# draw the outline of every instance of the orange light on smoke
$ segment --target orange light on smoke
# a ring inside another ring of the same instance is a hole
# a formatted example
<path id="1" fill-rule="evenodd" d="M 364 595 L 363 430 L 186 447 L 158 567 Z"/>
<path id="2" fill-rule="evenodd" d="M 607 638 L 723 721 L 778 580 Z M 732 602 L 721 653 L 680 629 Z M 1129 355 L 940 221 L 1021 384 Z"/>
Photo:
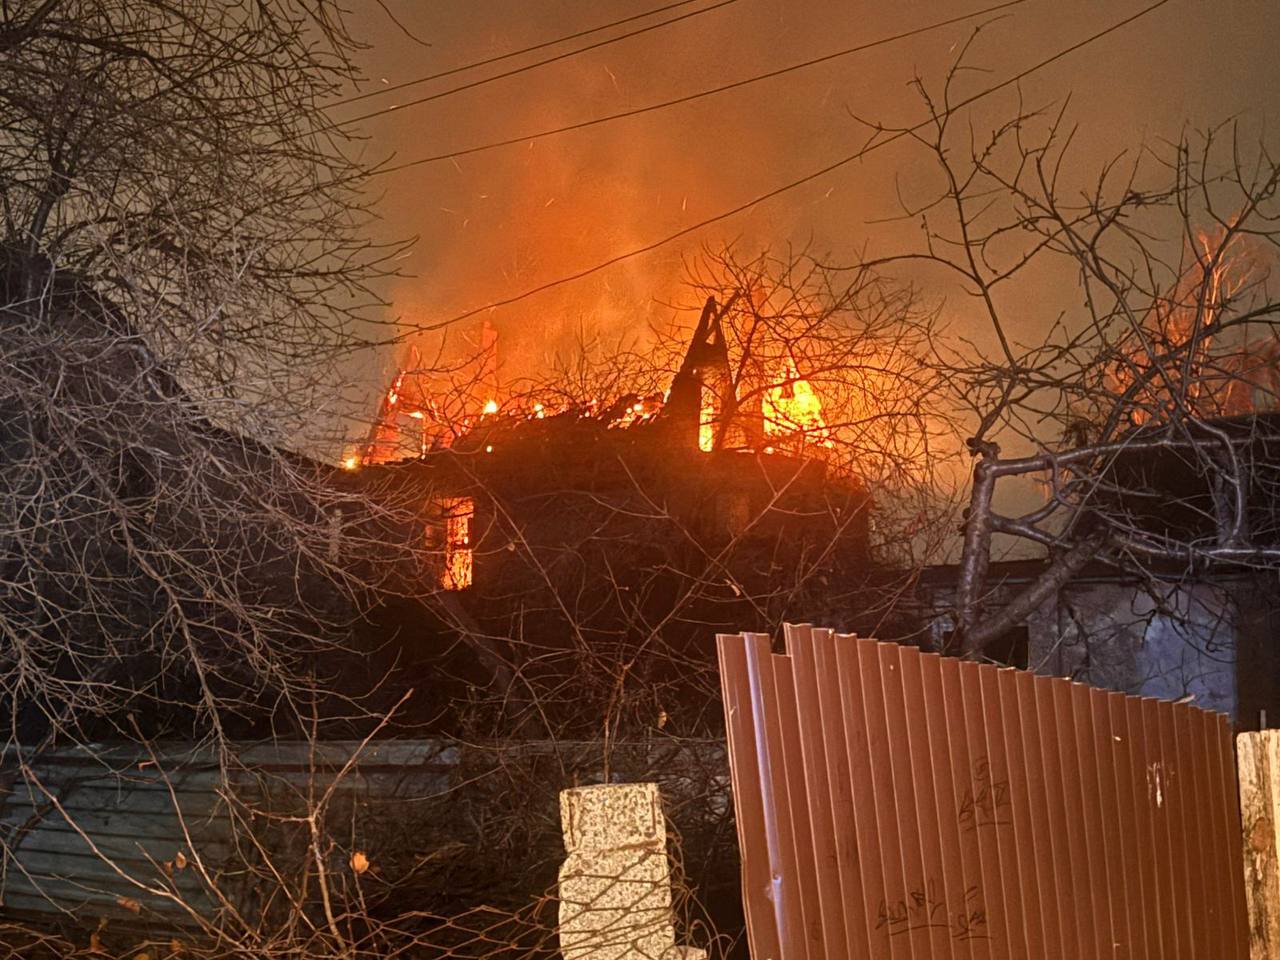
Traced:
<path id="1" fill-rule="evenodd" d="M 1224 229 L 1213 232 L 1199 231 L 1188 253 L 1188 265 L 1168 292 L 1157 298 L 1143 322 L 1144 336 L 1131 344 L 1121 344 L 1121 352 L 1107 373 L 1108 388 L 1116 394 L 1129 393 L 1133 400 L 1128 419 L 1139 426 L 1161 416 L 1172 404 L 1171 389 L 1198 417 L 1240 416 L 1280 407 L 1280 336 L 1251 337 L 1246 326 L 1242 341 L 1221 343 L 1222 315 L 1242 291 L 1259 278 L 1259 265 L 1246 249 L 1239 245 L 1242 234 L 1227 234 Z M 1162 354 L 1179 356 L 1162 376 L 1134 386 L 1136 378 L 1159 363 Z"/>

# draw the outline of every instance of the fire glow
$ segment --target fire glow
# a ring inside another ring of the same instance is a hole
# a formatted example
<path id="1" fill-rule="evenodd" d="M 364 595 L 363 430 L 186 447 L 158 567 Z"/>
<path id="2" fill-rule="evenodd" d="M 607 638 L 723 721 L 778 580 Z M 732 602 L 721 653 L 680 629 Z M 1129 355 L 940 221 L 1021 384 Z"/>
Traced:
<path id="1" fill-rule="evenodd" d="M 492 360 L 483 361 L 477 384 L 484 399 L 467 399 L 479 391 L 473 389 L 447 400 L 447 391 L 433 390 L 432 379 L 417 370 L 417 357 L 412 351 L 384 394 L 365 444 L 342 463 L 346 469 L 403 461 L 441 451 L 466 447 L 469 437 L 479 441 L 475 448 L 493 454 L 495 446 L 483 438 L 501 427 L 515 427 L 524 422 L 561 418 L 597 420 L 610 430 L 625 430 L 685 416 L 697 416 L 696 435 L 690 441 L 702 452 L 728 451 L 772 454 L 780 450 L 793 455 L 815 456 L 833 445 L 818 389 L 802 375 L 791 355 L 777 361 L 771 375 L 750 384 L 733 383 L 718 321 L 705 313 L 666 394 L 626 395 L 606 404 L 595 398 L 578 404 L 526 398 L 498 399 Z"/>
<path id="2" fill-rule="evenodd" d="M 1164 378 L 1134 386 L 1140 377 L 1149 378 L 1158 361 L 1144 359 L 1150 353 L 1181 357 L 1176 367 L 1189 375 L 1183 400 L 1196 415 L 1205 418 L 1246 415 L 1280 408 L 1280 337 L 1273 329 L 1269 335 L 1254 340 L 1246 327 L 1243 342 L 1227 346 L 1217 342 L 1223 316 L 1235 298 L 1258 279 L 1256 267 L 1240 248 L 1239 235 L 1220 232 L 1214 235 L 1200 231 L 1189 246 L 1189 265 L 1166 296 L 1158 300 L 1144 322 L 1144 334 L 1151 346 L 1139 345 L 1122 350 L 1123 357 L 1108 374 L 1113 393 L 1133 392 L 1137 401 L 1129 417 L 1138 426 L 1161 416 Z"/>
<path id="3" fill-rule="evenodd" d="M 443 563 L 440 582 L 442 588 L 451 591 L 464 590 L 471 586 L 473 579 L 473 552 L 471 540 L 471 524 L 475 511 L 474 499 L 468 497 L 444 498 L 439 503 L 444 522 L 444 544 Z"/>
<path id="4" fill-rule="evenodd" d="M 771 375 L 757 374 L 748 382 L 734 382 L 714 301 L 709 300 L 681 365 L 664 394 L 628 394 L 606 403 L 595 397 L 580 403 L 500 396 L 492 377 L 477 376 L 461 395 L 438 391 L 434 380 L 417 368 L 416 355 L 411 351 L 408 364 L 397 371 L 380 402 L 378 412 L 365 444 L 345 457 L 341 465 L 347 470 L 425 459 L 435 454 L 478 455 L 491 467 L 474 464 L 466 470 L 509 470 L 509 460 L 500 456 L 503 445 L 574 443 L 584 434 L 570 424 L 589 421 L 606 431 L 644 430 L 663 447 L 687 450 L 695 456 L 753 454 L 821 459 L 833 443 L 817 389 L 801 372 L 790 354 L 774 362 Z M 434 496 L 428 505 L 432 519 L 425 535 L 435 577 L 443 591 L 464 591 L 474 583 L 472 529 L 477 502 L 470 496 Z"/>
<path id="5" fill-rule="evenodd" d="M 346 454 L 341 464 L 345 470 L 400 461 L 455 447 L 483 422 L 543 420 L 558 417 L 581 417 L 604 420 L 608 429 L 627 429 L 655 421 L 666 407 L 666 398 L 660 395 L 624 398 L 625 402 L 603 408 L 598 399 L 577 405 L 488 401 L 477 412 L 450 423 L 438 416 L 429 402 L 419 407 L 401 392 L 405 376 L 402 371 L 385 397 L 369 438 L 358 451 Z M 832 443 L 818 392 L 809 381 L 798 375 L 790 362 L 773 384 L 761 390 L 757 405 L 761 434 L 769 445 L 726 445 L 720 429 L 723 419 L 722 403 L 716 390 L 702 387 L 698 431 L 698 449 L 709 454 L 718 448 L 772 454 L 776 448 L 830 447 Z M 492 444 L 484 445 L 485 452 L 493 452 Z"/>
<path id="6" fill-rule="evenodd" d="M 829 447 L 833 444 L 823 415 L 822 404 L 816 391 L 809 381 L 799 376 L 794 361 L 788 359 L 782 380 L 766 391 L 763 402 L 763 424 L 766 437 L 787 438 L 799 435 L 808 443 Z"/>

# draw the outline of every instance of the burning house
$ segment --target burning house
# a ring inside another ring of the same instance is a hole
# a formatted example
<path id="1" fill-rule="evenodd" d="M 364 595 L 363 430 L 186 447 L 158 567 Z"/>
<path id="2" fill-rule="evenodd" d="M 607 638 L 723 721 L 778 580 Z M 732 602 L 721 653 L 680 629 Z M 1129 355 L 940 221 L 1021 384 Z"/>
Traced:
<path id="1" fill-rule="evenodd" d="M 426 671 L 504 704 L 504 709 L 536 701 L 540 716 L 594 723 L 621 699 L 639 722 L 664 723 L 684 708 L 700 712 L 714 699 L 714 633 L 745 622 L 764 630 L 789 615 L 819 610 L 851 626 L 848 599 L 871 579 L 868 492 L 861 480 L 831 467 L 819 396 L 793 369 L 749 398 L 734 386 L 720 320 L 723 310 L 710 299 L 666 393 L 560 406 L 531 401 L 517 409 L 491 398 L 464 418 L 445 417 L 442 405 L 406 371 L 395 375 L 365 444 L 348 458 L 344 481 L 401 516 L 413 516 L 425 549 L 416 591 L 409 585 L 369 614 L 367 647 L 383 646 L 407 682 Z M 433 685 L 433 709 L 451 710 Z M 676 690 L 702 688 L 701 696 L 676 696 Z"/>
<path id="2" fill-rule="evenodd" d="M 68 275 L 54 285 L 35 318 L 12 308 L 0 320 L 15 340 L 12 360 L 34 381 L 60 384 L 47 403 L 16 389 L 5 395 L 3 442 L 8 473 L 43 469 L 50 479 L 31 538 L 53 525 L 73 531 L 61 552 L 14 540 L 6 558 L 13 577 L 30 579 L 30 596 L 60 603 L 61 621 L 10 598 L 5 613 L 53 652 L 72 687 L 81 668 L 71 654 L 113 651 L 108 667 L 122 676 L 159 676 L 155 664 L 173 656 L 170 623 L 182 625 L 217 674 L 208 684 L 247 705 L 234 734 L 253 737 L 271 729 L 270 687 L 257 676 L 246 643 L 268 643 L 302 673 L 339 679 L 339 698 L 415 687 L 418 718 L 452 724 L 468 701 L 537 706 L 560 718 L 601 717 L 609 701 L 644 687 L 634 713 L 649 722 L 714 703 L 713 637 L 718 628 L 771 627 L 802 610 L 852 624 L 843 601 L 870 577 L 868 495 L 863 483 L 829 464 L 820 402 L 809 383 L 786 375 L 748 403 L 732 386 L 719 313 L 710 303 L 665 394 L 627 395 L 608 403 L 484 403 L 450 417 L 408 370 L 392 379 L 369 437 L 342 469 L 252 441 L 208 421 L 159 361 L 125 328 L 111 304 Z M 144 693 L 166 704 L 154 712 L 156 729 L 185 730 L 198 710 L 200 680 L 189 670 Z M 81 711 L 85 729 L 109 731 L 113 717 Z M 48 725 L 35 710 L 22 729 L 38 740 Z M 71 440 L 49 456 L 39 437 L 54 432 Z M 692 685 L 699 696 L 674 696 Z M 334 736 L 351 732 L 339 719 Z"/>

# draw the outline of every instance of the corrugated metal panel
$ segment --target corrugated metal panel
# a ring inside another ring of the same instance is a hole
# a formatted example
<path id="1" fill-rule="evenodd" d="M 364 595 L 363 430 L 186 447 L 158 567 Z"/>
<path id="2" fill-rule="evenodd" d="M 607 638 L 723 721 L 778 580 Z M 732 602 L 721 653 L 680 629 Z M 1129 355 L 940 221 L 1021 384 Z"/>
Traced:
<path id="1" fill-rule="evenodd" d="M 1146 960 L 1243 960 L 1247 955 L 1240 830 L 1230 729 L 1226 718 L 1185 705 L 1129 697 L 1073 683 L 805 627 L 788 627 L 785 655 L 772 654 L 769 637 L 753 633 L 718 638 L 750 945 L 755 960 L 817 960 L 882 957 L 898 960 L 997 960 L 1111 958 Z"/>

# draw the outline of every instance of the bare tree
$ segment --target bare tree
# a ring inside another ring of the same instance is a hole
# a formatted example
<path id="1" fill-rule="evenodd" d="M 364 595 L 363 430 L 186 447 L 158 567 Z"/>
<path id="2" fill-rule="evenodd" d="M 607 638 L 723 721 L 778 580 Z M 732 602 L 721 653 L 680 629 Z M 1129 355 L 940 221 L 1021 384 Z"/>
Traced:
<path id="1" fill-rule="evenodd" d="M 976 652 L 1022 622 L 1092 560 L 1151 578 L 1161 565 L 1195 574 L 1214 564 L 1273 570 L 1280 562 L 1276 536 L 1277 347 L 1276 306 L 1269 289 L 1267 268 L 1274 253 L 1280 168 L 1262 146 L 1247 150 L 1235 128 L 1216 128 L 1198 138 L 1118 155 L 1092 179 L 1081 179 L 1066 109 L 1028 109 L 1020 101 L 992 131 L 980 133 L 953 111 L 968 72 L 968 45 L 939 88 L 916 83 L 931 122 L 907 132 L 871 125 L 874 136 L 906 132 L 925 150 L 937 174 L 938 191 L 905 208 L 903 216 L 922 225 L 927 245 L 918 252 L 872 262 L 940 266 L 978 303 L 987 332 L 939 347 L 937 364 L 954 379 L 962 413 L 973 426 L 966 443 L 976 460 L 965 525 L 956 614 L 960 642 Z M 1045 549 L 1051 560 L 1037 580 L 995 614 L 982 610 L 993 539 L 998 534 Z M 1003 515 L 994 504 L 997 484 L 1012 477 L 1034 477 L 1044 484 L 1044 505 L 1022 516 Z M 1048 279 L 1077 294 L 1060 303 L 1029 295 Z M 1024 456 L 1004 456 L 1000 447 L 1031 448 Z"/>
<path id="2" fill-rule="evenodd" d="M 122 899 L 130 910 L 149 898 L 198 912 L 185 898 L 172 861 L 139 864 L 95 845 L 38 765 L 52 751 L 80 751 L 97 773 L 126 789 L 130 771 L 158 769 L 162 785 L 182 777 L 181 761 L 152 742 L 181 739 L 221 773 L 220 815 L 243 827 L 270 808 L 258 779 L 231 745 L 236 737 L 285 736 L 312 742 L 335 731 L 384 729 L 359 697 L 361 656 L 350 648 L 351 624 L 370 589 L 404 587 L 405 569 L 416 572 L 421 540 L 393 509 L 333 482 L 338 471 L 313 458 L 340 429 L 343 364 L 372 338 L 376 285 L 392 252 L 367 240 L 359 150 L 330 127 L 321 104 L 356 77 L 341 11 L 324 0 L 243 3 L 58 0 L 8 0 L 0 5 L 0 465 L 0 790 L 32 802 L 30 821 L 2 835 L 5 895 L 39 897 L 62 868 L 32 866 L 13 852 L 26 834 L 55 818 L 101 860 L 103 875 L 137 893 Z M 345 941 L 326 913 L 349 912 L 325 886 L 333 828 L 322 789 L 277 822 L 306 828 L 311 853 L 277 876 L 275 897 L 306 930 L 320 916 L 326 956 Z M 275 913 L 239 917 L 224 891 L 224 864 L 192 863 L 215 909 L 200 915 L 214 950 L 248 956 L 282 951 L 294 928 Z M 241 871 L 253 871 L 254 833 L 236 832 Z"/>
<path id="3" fill-rule="evenodd" d="M 708 262 L 701 293 L 739 307 L 723 314 L 734 399 L 759 408 L 757 456 L 731 459 L 728 432 L 712 441 L 721 480 L 751 467 L 760 496 L 701 515 L 667 501 L 702 491 L 676 468 L 710 472 L 695 410 L 691 446 L 672 456 L 659 423 L 648 462 L 669 471 L 664 486 L 621 457 L 599 464 L 621 480 L 609 490 L 500 487 L 476 469 L 490 444 L 501 458 L 515 421 L 538 420 L 532 408 L 451 424 L 455 444 L 437 452 L 464 481 L 487 483 L 489 540 L 476 530 L 476 551 L 514 557 L 513 574 L 470 591 L 484 618 L 429 577 L 432 483 L 383 483 L 369 470 L 334 470 L 306 456 L 342 385 L 341 363 L 370 338 L 365 313 L 389 253 L 368 245 L 358 191 L 365 170 L 319 107 L 351 75 L 351 45 L 336 7 L 297 0 L 249 4 L 49 1 L 0 6 L 0 201 L 4 227 L 0 317 L 6 346 L 0 365 L 0 702 L 5 710 L 6 789 L 26 798 L 32 816 L 4 839 L 7 888 L 36 897 L 60 876 L 23 860 L 22 838 L 57 816 L 101 867 L 86 885 L 128 891 L 110 910 L 182 918 L 201 938 L 183 952 L 213 956 L 384 956 L 455 939 L 440 955 L 485 955 L 497 938 L 537 956 L 550 931 L 513 911 L 430 917 L 396 893 L 421 881 L 422 862 L 394 874 L 383 852 L 366 847 L 353 794 L 336 788 L 355 769 L 321 742 L 345 730 L 383 736 L 410 711 L 401 672 L 371 700 L 359 697 L 352 622 L 373 593 L 425 604 L 499 680 L 460 704 L 460 733 L 604 731 L 604 777 L 622 765 L 619 737 L 666 728 L 677 737 L 717 723 L 709 624 L 746 612 L 763 627 L 843 582 L 838 553 L 866 532 L 866 482 L 846 466 L 853 455 L 906 490 L 921 490 L 919 395 L 907 388 L 930 324 L 866 274 L 846 279 L 809 261 Z M 97 773 L 127 789 L 142 776 L 172 801 L 186 852 L 146 860 L 103 846 L 43 763 L 78 747 Z M 596 398 L 601 417 L 629 393 L 659 391 L 680 361 L 672 338 L 657 353 L 577 366 L 576 376 L 516 387 L 573 440 L 608 423 L 572 411 Z M 487 775 L 493 794 L 522 800 L 507 816 L 476 810 L 478 841 L 527 836 L 546 818 L 510 786 L 536 781 Z M 247 737 L 297 739 L 304 772 L 281 778 L 239 741 Z M 214 816 L 186 811 L 178 785 L 211 766 L 220 786 Z M 824 396 L 827 421 L 792 413 L 802 386 Z M 705 798 L 705 820 L 726 837 L 723 793 Z M 200 839 L 211 821 L 228 826 L 226 859 Z M 821 460 L 847 480 L 842 494 L 813 481 Z M 180 758 L 165 751 L 172 739 L 198 741 Z M 700 695 L 685 708 L 671 691 L 692 688 Z M 818 532 L 802 539 L 786 533 L 798 522 Z M 428 680 L 443 688 L 449 678 L 437 663 Z M 882 377 L 876 390 L 854 378 Z"/>
<path id="4" fill-rule="evenodd" d="M 148 718 L 198 713 L 206 733 L 316 671 L 302 653 L 315 638 L 335 635 L 348 610 L 314 585 L 327 580 L 350 593 L 368 570 L 330 556 L 335 505 L 320 464 L 281 450 L 317 453 L 340 419 L 341 363 L 368 340 L 372 288 L 390 252 L 370 245 L 359 191 L 365 170 L 351 145 L 328 124 L 320 105 L 355 77 L 352 41 L 337 9 L 322 1 L 241 4 L 21 1 L 2 7 L 0 78 L 0 318 L 7 346 L 0 367 L 1 516 L 0 565 L 3 683 L 10 738 L 87 734 L 96 723 L 127 737 L 121 707 Z"/>
<path id="5" fill-rule="evenodd" d="M 385 468 L 437 481 L 437 492 L 475 504 L 469 549 L 474 552 L 475 578 L 449 619 L 452 630 L 506 663 L 474 707 L 498 707 L 498 715 L 469 711 L 477 736 L 516 729 L 555 737 L 604 729 L 607 738 L 659 729 L 697 737 L 717 730 L 717 681 L 711 635 L 737 621 L 775 630 L 788 617 L 833 616 L 855 629 L 902 635 L 910 628 L 891 620 L 922 558 L 952 534 L 952 504 L 936 490 L 946 448 L 934 446 L 945 421 L 928 412 L 945 383 L 929 364 L 934 318 L 917 310 L 914 296 L 873 273 L 827 268 L 803 253 L 744 257 L 719 249 L 690 264 L 692 301 L 676 311 L 679 320 L 642 350 L 584 340 L 578 353 L 563 357 L 549 376 L 510 381 L 497 397 L 470 372 L 423 387 L 397 377 L 396 406 L 409 430 L 430 429 L 435 409 L 469 409 L 470 417 L 447 416 L 433 428 L 449 436 L 449 447 L 426 454 L 419 465 Z M 434 451 L 435 441 L 408 444 Z"/>

